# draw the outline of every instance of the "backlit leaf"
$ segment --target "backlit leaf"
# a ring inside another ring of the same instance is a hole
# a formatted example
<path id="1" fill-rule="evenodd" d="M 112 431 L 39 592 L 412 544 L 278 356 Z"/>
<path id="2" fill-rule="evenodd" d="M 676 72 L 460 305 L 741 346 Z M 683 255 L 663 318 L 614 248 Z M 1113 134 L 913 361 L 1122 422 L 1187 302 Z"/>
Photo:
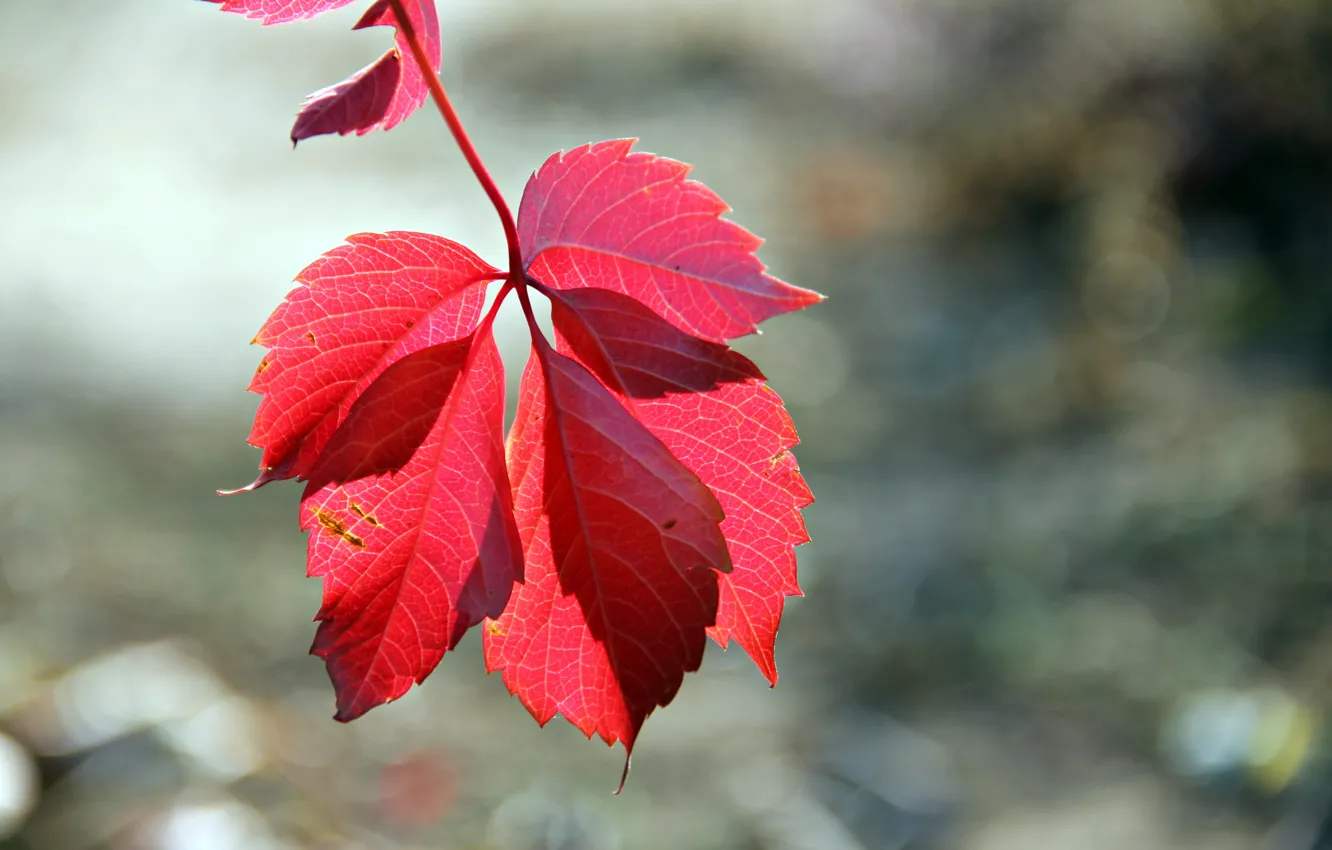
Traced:
<path id="1" fill-rule="evenodd" d="M 298 284 L 262 327 L 253 341 L 268 348 L 248 389 L 263 395 L 248 441 L 262 450 L 261 475 L 251 487 L 293 476 L 305 477 L 358 395 L 393 362 L 414 351 L 465 336 L 477 322 L 485 291 L 479 284 L 499 273 L 463 246 L 440 237 L 416 233 L 394 232 L 382 234 L 357 234 L 307 267 L 297 277 Z"/>
<path id="2" fill-rule="evenodd" d="M 312 93 L 302 105 L 290 134 L 293 142 L 324 134 L 363 134 L 378 129 L 388 130 L 402 122 L 422 105 L 428 96 L 426 80 L 412 56 L 410 47 L 388 0 L 376 0 L 352 29 L 380 26 L 396 27 L 395 45 L 377 60 L 341 82 Z M 219 4 L 221 9 L 259 20 L 266 25 L 285 23 L 310 18 L 348 4 L 351 0 L 207 0 Z M 433 0 L 404 0 L 413 28 L 421 38 L 433 72 L 438 73 L 441 58 L 441 42 L 437 11 Z"/>
<path id="3" fill-rule="evenodd" d="M 419 350 L 394 363 L 361 395 L 313 469 L 302 504 L 302 527 L 309 530 L 309 575 L 324 578 L 324 601 L 317 618 L 321 620 L 312 651 L 325 660 L 338 696 L 338 720 L 351 720 L 372 707 L 398 697 L 427 676 L 470 627 L 503 611 L 515 579 L 522 576 L 522 561 L 506 474 L 501 436 L 503 421 L 503 369 L 488 325 L 465 339 Z"/>
<path id="4" fill-rule="evenodd" d="M 610 290 L 580 289 L 561 293 L 552 306 L 559 347 L 592 370 L 655 436 L 715 494 L 726 516 L 722 524 L 735 571 L 719 577 L 720 593 L 716 622 L 708 633 L 724 647 L 733 639 L 742 646 L 773 685 L 777 679 L 773 645 L 787 596 L 799 595 L 794 547 L 808 541 L 800 511 L 813 500 L 790 450 L 797 443 L 797 435 L 781 401 L 752 362 L 727 347 L 685 334 L 633 299 Z"/>
<path id="5" fill-rule="evenodd" d="M 818 302 L 823 296 L 785 283 L 769 275 L 754 253 L 763 241 L 721 215 L 730 208 L 704 184 L 686 178 L 691 166 L 651 154 L 631 151 L 633 139 L 588 144 L 551 157 L 527 183 L 517 222 L 528 273 L 550 287 L 564 289 L 588 286 L 619 291 L 637 299 L 681 329 L 705 339 L 720 341 L 752 333 L 762 320 Z"/>
<path id="6" fill-rule="evenodd" d="M 504 681 L 543 725 L 558 711 L 583 732 L 630 749 L 647 714 L 674 698 L 685 672 L 699 669 L 708 627 L 714 624 L 718 600 L 717 575 L 732 569 L 719 525 L 723 514 L 713 494 L 690 472 L 582 366 L 537 342 L 523 377 L 517 416 L 508 441 L 509 467 L 526 561 L 526 581 L 515 592 L 505 612 L 485 631 L 487 669 L 503 671 Z"/>

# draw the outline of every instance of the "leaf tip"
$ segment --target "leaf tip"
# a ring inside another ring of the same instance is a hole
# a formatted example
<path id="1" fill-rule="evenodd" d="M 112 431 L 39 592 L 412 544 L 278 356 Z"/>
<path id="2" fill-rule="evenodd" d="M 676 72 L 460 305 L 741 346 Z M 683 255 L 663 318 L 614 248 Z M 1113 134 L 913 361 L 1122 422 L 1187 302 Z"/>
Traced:
<path id="1" fill-rule="evenodd" d="M 252 492 L 269 483 L 279 479 L 273 473 L 272 468 L 265 468 L 257 478 L 249 484 L 239 488 L 228 490 L 217 489 L 216 493 L 220 496 L 226 497 L 248 492 Z"/>
<path id="2" fill-rule="evenodd" d="M 373 703 L 366 705 L 363 701 L 354 699 L 350 700 L 346 699 L 343 691 L 335 681 L 336 703 L 336 710 L 332 719 L 338 723 L 347 724 L 363 715 L 371 708 L 380 703 Z M 322 657 L 312 646 L 311 654 Z"/>
<path id="3" fill-rule="evenodd" d="M 339 705 L 332 719 L 338 723 L 347 724 L 357 719 L 367 712 L 370 706 L 366 707 L 352 706 L 345 706 Z"/>
<path id="4" fill-rule="evenodd" d="M 631 761 L 631 753 L 627 748 L 626 752 L 624 765 L 618 786 L 613 793 L 613 796 L 619 796 L 624 789 L 630 769 Z"/>

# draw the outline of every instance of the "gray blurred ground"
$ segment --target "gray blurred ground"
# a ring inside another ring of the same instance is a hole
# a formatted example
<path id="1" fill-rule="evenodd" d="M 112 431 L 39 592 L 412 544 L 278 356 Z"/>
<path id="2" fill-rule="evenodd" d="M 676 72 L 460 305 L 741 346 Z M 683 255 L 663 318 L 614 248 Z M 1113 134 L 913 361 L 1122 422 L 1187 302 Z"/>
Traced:
<path id="1" fill-rule="evenodd" d="M 319 586 L 306 579 L 291 487 L 220 501 L 212 490 L 248 481 L 258 454 L 242 444 L 256 400 L 243 392 L 259 353 L 245 344 L 305 263 L 356 230 L 417 229 L 447 234 L 502 262 L 502 235 L 437 119 L 425 111 L 391 134 L 309 141 L 292 154 L 285 135 L 299 99 L 378 56 L 388 33 L 347 31 L 359 8 L 298 27 L 265 29 L 194 2 L 0 4 L 0 699 L 0 848 L 563 848 L 1094 850 L 1189 848 L 1315 850 L 1331 802 L 1322 729 L 1332 660 L 1332 7 L 1318 0 L 730 0 L 726 2 L 443 2 L 446 83 L 511 204 L 531 171 L 555 150 L 620 135 L 689 163 L 768 244 L 761 255 L 777 274 L 831 298 L 742 342 L 787 400 L 805 441 L 797 453 L 819 501 L 806 512 L 815 543 L 801 550 L 805 600 L 791 602 L 778 647 L 783 682 L 771 692 L 740 651 L 716 652 L 644 731 L 626 794 L 611 799 L 621 758 L 558 720 L 542 731 L 481 665 L 478 641 L 469 638 L 424 687 L 346 727 L 332 722 L 332 690 L 308 648 Z M 512 374 L 525 354 L 519 319 L 501 331 Z"/>

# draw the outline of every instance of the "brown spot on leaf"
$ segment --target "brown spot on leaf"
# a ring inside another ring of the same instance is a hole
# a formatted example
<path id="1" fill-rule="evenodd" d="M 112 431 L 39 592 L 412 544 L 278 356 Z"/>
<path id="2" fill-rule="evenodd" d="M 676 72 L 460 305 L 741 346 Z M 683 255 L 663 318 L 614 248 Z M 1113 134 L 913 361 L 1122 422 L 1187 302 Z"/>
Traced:
<path id="1" fill-rule="evenodd" d="M 365 543 L 361 538 L 349 532 L 343 522 L 337 518 L 330 512 L 322 508 L 314 508 L 314 518 L 328 534 L 342 539 L 349 544 L 357 548 L 365 548 Z"/>
<path id="2" fill-rule="evenodd" d="M 662 523 L 662 528 L 666 530 L 673 529 L 677 524 L 677 519 L 671 518 Z"/>
<path id="3" fill-rule="evenodd" d="M 349 501 L 349 509 L 358 517 L 374 527 L 380 527 L 379 521 L 372 515 L 368 513 L 356 503 Z"/>
<path id="4" fill-rule="evenodd" d="M 487 629 L 492 636 L 501 637 L 507 634 L 497 621 L 489 620 L 487 625 Z"/>
<path id="5" fill-rule="evenodd" d="M 307 331 L 304 335 L 307 340 L 312 344 L 316 344 L 316 339 L 315 335 L 311 332 Z"/>

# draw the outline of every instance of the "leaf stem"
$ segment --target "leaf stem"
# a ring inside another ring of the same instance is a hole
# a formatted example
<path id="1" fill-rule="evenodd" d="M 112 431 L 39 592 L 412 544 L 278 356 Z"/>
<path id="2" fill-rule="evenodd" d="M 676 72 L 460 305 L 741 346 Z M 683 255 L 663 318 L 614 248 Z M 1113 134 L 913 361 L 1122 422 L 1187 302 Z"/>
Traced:
<path id="1" fill-rule="evenodd" d="M 518 287 L 513 281 L 511 277 L 506 277 L 504 284 L 498 293 L 488 312 L 478 324 L 477 329 L 478 331 L 484 328 L 489 328 L 492 324 L 502 304 L 510 291 Z"/>
<path id="2" fill-rule="evenodd" d="M 524 276 L 523 280 L 526 285 L 517 286 L 519 300 L 527 322 L 533 343 L 539 353 L 543 354 L 551 348 L 536 320 L 527 288 L 535 283 Z M 512 281 L 507 285 L 514 285 Z"/>
<path id="3" fill-rule="evenodd" d="M 449 128 L 454 139 L 499 216 L 504 230 L 509 253 L 510 273 L 516 275 L 522 274 L 522 257 L 515 221 L 509 208 L 471 141 L 437 74 L 432 68 L 425 49 L 406 10 L 404 0 L 389 0 L 400 30 L 421 70 L 436 106 Z"/>

